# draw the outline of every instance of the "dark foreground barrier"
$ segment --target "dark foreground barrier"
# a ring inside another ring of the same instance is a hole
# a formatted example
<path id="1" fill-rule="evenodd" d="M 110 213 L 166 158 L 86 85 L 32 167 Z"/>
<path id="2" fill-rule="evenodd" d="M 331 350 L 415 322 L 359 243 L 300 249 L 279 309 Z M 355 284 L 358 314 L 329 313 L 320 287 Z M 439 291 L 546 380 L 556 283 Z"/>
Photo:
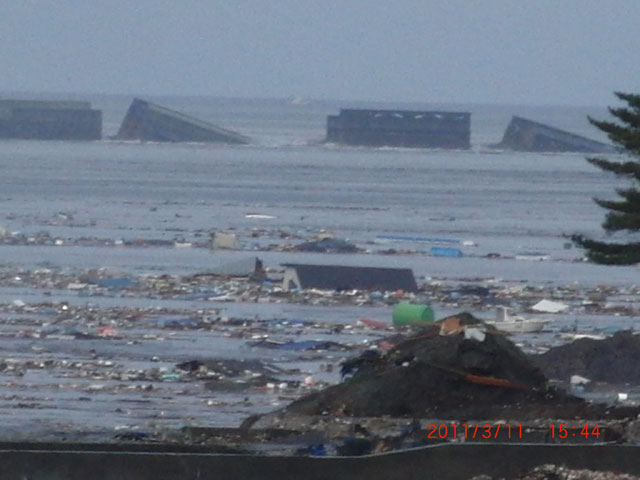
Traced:
<path id="1" fill-rule="evenodd" d="M 178 480 L 208 478 L 219 480 L 251 480 L 264 479 L 285 480 L 302 479 L 307 480 L 386 479 L 418 480 L 466 479 L 479 474 L 510 477 L 527 471 L 538 465 L 551 463 L 576 468 L 640 474 L 640 447 L 611 445 L 457 444 L 442 445 L 361 457 L 323 457 L 244 455 L 203 453 L 203 449 L 160 445 L 20 444 L 11 448 L 10 444 L 0 445 L 0 479 L 58 480 L 95 479 L 142 480 L 153 479 Z"/>

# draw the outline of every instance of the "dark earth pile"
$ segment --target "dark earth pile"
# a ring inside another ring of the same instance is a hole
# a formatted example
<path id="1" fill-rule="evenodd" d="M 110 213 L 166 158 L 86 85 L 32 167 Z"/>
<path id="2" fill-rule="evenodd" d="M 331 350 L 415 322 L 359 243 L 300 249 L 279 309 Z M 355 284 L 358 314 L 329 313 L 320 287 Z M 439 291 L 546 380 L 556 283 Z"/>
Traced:
<path id="1" fill-rule="evenodd" d="M 586 377 L 592 380 L 616 384 L 630 383 L 635 384 L 640 384 L 640 335 L 633 335 L 630 331 L 623 331 L 603 340 L 597 340 L 586 338 L 577 340 L 569 344 L 553 348 L 543 354 L 531 357 L 535 364 L 539 366 L 549 378 L 568 381 L 571 375 L 578 375 Z"/>
<path id="2" fill-rule="evenodd" d="M 438 322 L 407 337 L 384 354 L 368 351 L 345 363 L 343 372 L 353 376 L 342 383 L 299 399 L 285 409 L 285 413 L 308 415 L 343 415 L 363 417 L 388 415 L 396 417 L 445 418 L 463 419 L 484 418 L 503 418 L 538 419 L 544 417 L 585 418 L 604 415 L 604 408 L 590 407 L 582 400 L 547 387 L 545 376 L 518 347 L 502 335 L 469 314 L 463 313 Z M 449 335 L 441 335 L 442 323 L 453 320 L 460 328 L 448 329 Z M 467 334 L 482 329 L 485 333 L 484 340 L 465 338 L 465 329 Z"/>

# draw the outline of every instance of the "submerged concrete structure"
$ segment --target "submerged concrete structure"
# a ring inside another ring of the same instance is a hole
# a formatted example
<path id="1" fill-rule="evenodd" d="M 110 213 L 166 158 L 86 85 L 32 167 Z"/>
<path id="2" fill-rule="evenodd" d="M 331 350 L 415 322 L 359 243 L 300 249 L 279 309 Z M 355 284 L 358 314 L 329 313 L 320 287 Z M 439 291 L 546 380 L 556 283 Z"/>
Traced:
<path id="1" fill-rule="evenodd" d="M 17 139 L 62 140 L 98 140 L 102 138 L 102 111 L 91 109 L 91 103 L 82 101 L 54 101 L 32 100 L 0 100 L 0 138 Z"/>
<path id="2" fill-rule="evenodd" d="M 357 109 L 341 109 L 338 116 L 328 116 L 326 141 L 347 145 L 386 146 L 427 148 L 470 149 L 470 112 L 418 111 L 396 110 Z"/>
<path id="3" fill-rule="evenodd" d="M 341 291 L 357 289 L 362 290 L 375 290 L 388 291 L 403 290 L 407 292 L 416 292 L 418 289 L 412 269 L 332 265 L 284 264 L 285 270 L 283 280 L 283 290 L 288 291 L 294 289 L 307 289 L 312 288 Z"/>
<path id="4" fill-rule="evenodd" d="M 235 144 L 246 144 L 250 142 L 249 138 L 237 133 L 208 123 L 198 119 L 164 107 L 136 98 L 132 102 L 115 138 L 125 140 L 138 140 L 164 142 L 215 142 Z"/>
<path id="5" fill-rule="evenodd" d="M 541 152 L 572 152 L 595 153 L 612 153 L 616 151 L 613 146 L 571 133 L 540 123 L 517 116 L 513 116 L 506 130 L 501 142 L 493 147 L 520 151 Z"/>

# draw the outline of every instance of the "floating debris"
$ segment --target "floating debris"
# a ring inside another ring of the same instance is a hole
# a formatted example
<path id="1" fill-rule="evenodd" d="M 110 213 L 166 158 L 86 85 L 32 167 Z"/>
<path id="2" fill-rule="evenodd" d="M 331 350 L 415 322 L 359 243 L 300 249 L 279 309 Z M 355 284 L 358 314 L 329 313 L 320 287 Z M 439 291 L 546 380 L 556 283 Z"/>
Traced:
<path id="1" fill-rule="evenodd" d="M 558 302 L 551 301 L 543 299 L 531 307 L 530 309 L 538 312 L 549 313 L 557 313 L 566 311 L 569 308 L 568 305 Z"/>
<path id="2" fill-rule="evenodd" d="M 280 342 L 268 339 L 264 339 L 255 342 L 251 342 L 249 346 L 275 349 L 279 350 L 298 351 L 315 351 L 338 350 L 349 350 L 353 348 L 349 346 L 340 344 L 336 342 L 315 340 L 296 341 Z"/>

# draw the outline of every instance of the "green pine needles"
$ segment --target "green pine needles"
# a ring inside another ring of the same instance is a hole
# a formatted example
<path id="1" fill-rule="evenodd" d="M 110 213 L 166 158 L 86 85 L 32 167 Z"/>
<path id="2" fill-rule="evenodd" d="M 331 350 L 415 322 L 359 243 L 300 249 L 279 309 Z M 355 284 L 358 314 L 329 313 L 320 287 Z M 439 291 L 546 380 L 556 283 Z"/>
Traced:
<path id="1" fill-rule="evenodd" d="M 590 122 L 608 135 L 613 144 L 634 159 L 623 162 L 615 162 L 600 158 L 587 158 L 587 161 L 603 170 L 631 179 L 633 187 L 615 190 L 621 199 L 614 201 L 594 199 L 597 204 L 608 211 L 602 226 L 607 233 L 621 231 L 636 232 L 640 231 L 640 191 L 637 187 L 640 183 L 640 95 L 616 92 L 615 95 L 628 105 L 620 108 L 609 108 L 610 113 L 616 118 L 617 122 L 599 121 L 589 117 Z M 596 263 L 618 265 L 624 265 L 640 263 L 640 242 L 626 243 L 611 243 L 592 240 L 580 235 L 572 235 L 572 240 L 580 247 L 585 248 L 587 258 Z"/>

